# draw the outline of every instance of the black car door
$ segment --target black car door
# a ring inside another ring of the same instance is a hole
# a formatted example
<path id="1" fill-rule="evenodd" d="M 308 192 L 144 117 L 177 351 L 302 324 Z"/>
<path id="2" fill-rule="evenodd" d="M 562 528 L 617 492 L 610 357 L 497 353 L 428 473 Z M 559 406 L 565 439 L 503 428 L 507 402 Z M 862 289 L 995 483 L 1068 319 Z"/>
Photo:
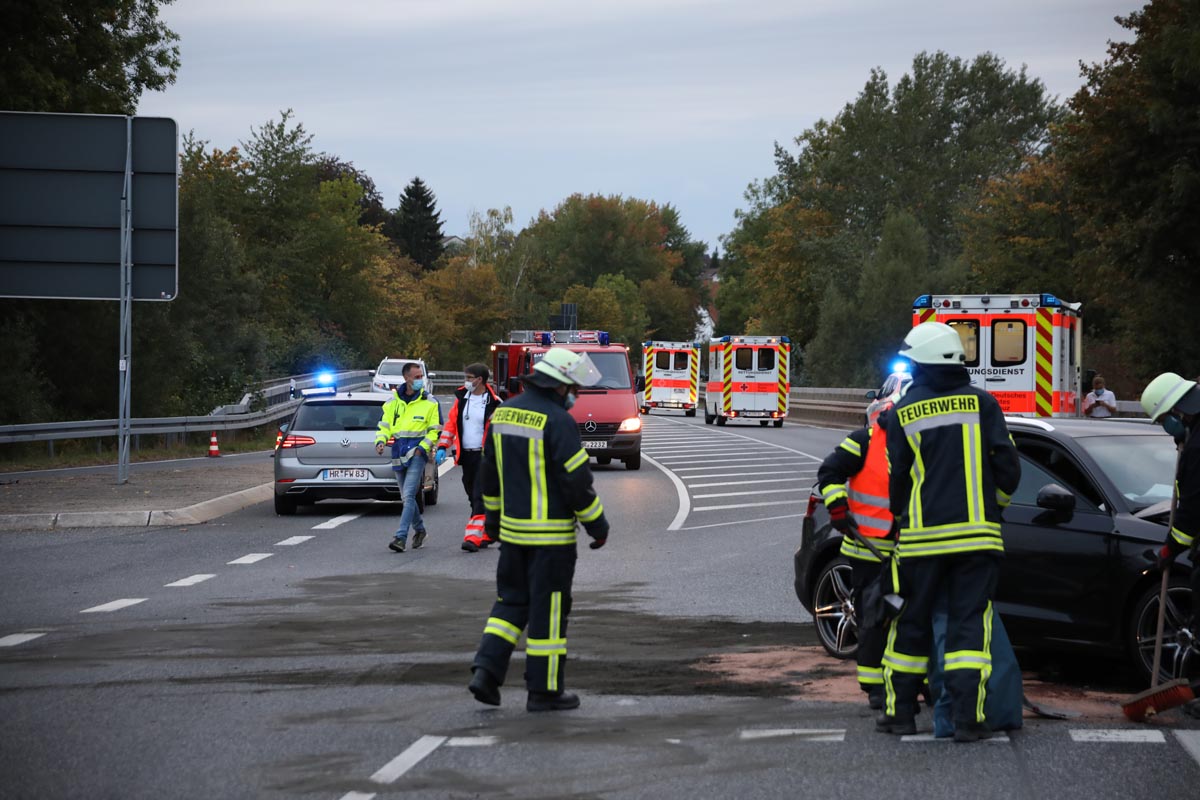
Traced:
<path id="1" fill-rule="evenodd" d="M 1006 554 L 996 596 L 996 605 L 1016 645 L 1108 641 L 1115 600 L 1110 590 L 1115 564 L 1112 516 L 1093 500 L 1101 495 L 1064 448 L 1018 440 L 1022 472 L 1020 484 L 1004 514 L 1003 535 Z M 1076 507 L 1070 513 L 1054 511 L 1037 506 L 1038 492 L 1053 482 L 1074 494 Z"/>

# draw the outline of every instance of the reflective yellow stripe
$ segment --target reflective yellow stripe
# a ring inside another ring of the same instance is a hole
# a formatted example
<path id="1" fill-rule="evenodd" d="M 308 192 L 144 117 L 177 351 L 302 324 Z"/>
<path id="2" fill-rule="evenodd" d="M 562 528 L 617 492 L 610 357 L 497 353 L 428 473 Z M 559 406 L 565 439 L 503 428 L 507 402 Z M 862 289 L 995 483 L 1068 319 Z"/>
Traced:
<path id="1" fill-rule="evenodd" d="M 915 527 L 923 527 L 921 496 L 925 474 L 925 469 L 921 453 L 921 434 L 907 436 L 910 447 L 914 454 L 914 459 L 910 474 L 912 488 L 909 500 L 909 520 L 911 525 Z"/>
<path id="2" fill-rule="evenodd" d="M 848 492 L 846 484 L 835 484 L 831 483 L 822 488 L 822 500 L 827 507 L 840 498 L 848 498 Z"/>
<path id="3" fill-rule="evenodd" d="M 884 681 L 882 668 L 869 667 L 860 665 L 857 669 L 857 676 L 859 684 L 870 685 L 883 685 Z"/>
<path id="4" fill-rule="evenodd" d="M 1188 534 L 1177 528 L 1171 528 L 1171 538 L 1185 547 L 1190 548 L 1194 540 L 1194 536 Z"/>
<path id="5" fill-rule="evenodd" d="M 513 517 L 501 514 L 500 520 L 501 526 L 512 530 L 526 532 L 556 532 L 575 531 L 575 518 L 531 520 Z"/>
<path id="6" fill-rule="evenodd" d="M 492 634 L 499 637 L 515 645 L 516 645 L 521 634 L 521 630 L 507 621 L 496 617 L 490 617 L 487 621 L 484 631 L 484 635 Z"/>
<path id="7" fill-rule="evenodd" d="M 570 533 L 556 532 L 543 532 L 545 533 L 511 531 L 501 526 L 500 537 L 502 542 L 521 545 L 540 546 L 565 545 L 576 543 L 576 535 L 573 529 Z"/>
<path id="8" fill-rule="evenodd" d="M 914 656 L 900 653 L 892 649 L 890 641 L 884 653 L 882 662 L 884 667 L 889 668 L 895 671 L 910 674 L 923 675 L 927 673 L 929 657 Z"/>
<path id="9" fill-rule="evenodd" d="M 492 511 L 497 511 L 501 510 L 501 499 L 497 496 L 483 495 L 483 501 L 485 510 Z"/>
<path id="10" fill-rule="evenodd" d="M 582 511 L 576 512 L 576 516 L 580 522 L 586 523 L 594 521 L 602 515 L 604 510 L 600 502 L 599 497 L 596 497 L 591 504 Z"/>
<path id="11" fill-rule="evenodd" d="M 876 563 L 880 562 L 870 550 L 848 537 L 843 537 L 840 554 L 849 558 Z M 896 548 L 893 540 L 871 538 L 870 540 L 882 554 L 886 556 Z"/>
<path id="12" fill-rule="evenodd" d="M 839 447 L 856 457 L 861 457 L 862 453 L 861 447 L 858 442 L 848 437 L 840 443 Z"/>
<path id="13" fill-rule="evenodd" d="M 546 474 L 544 454 L 544 440 L 531 440 L 527 442 L 528 452 L 528 461 L 531 491 L 530 500 L 530 514 L 533 519 L 538 520 L 546 518 L 548 514 L 547 505 L 547 497 Z"/>
<path id="14" fill-rule="evenodd" d="M 944 555 L 978 551 L 992 551 L 1003 552 L 1004 548 L 1002 540 L 999 536 L 982 536 L 954 540 L 942 542 L 910 544 L 903 541 L 903 536 L 897 550 L 903 558 Z"/>
<path id="15" fill-rule="evenodd" d="M 565 471 L 569 473 L 574 471 L 588 462 L 588 456 L 587 451 L 581 448 L 577 453 L 567 460 L 564 464 Z"/>

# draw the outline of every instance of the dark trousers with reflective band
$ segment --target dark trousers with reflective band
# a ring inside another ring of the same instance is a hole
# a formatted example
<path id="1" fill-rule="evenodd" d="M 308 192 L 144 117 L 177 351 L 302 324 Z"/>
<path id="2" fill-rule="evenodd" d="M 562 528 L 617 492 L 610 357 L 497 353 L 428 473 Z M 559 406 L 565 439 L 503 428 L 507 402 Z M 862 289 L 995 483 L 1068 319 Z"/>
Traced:
<path id="1" fill-rule="evenodd" d="M 471 512 L 472 516 L 485 514 L 485 510 L 483 505 L 482 494 L 477 488 L 476 484 L 482 461 L 482 450 L 470 451 L 462 451 L 458 462 L 462 472 L 462 483 L 467 495 L 468 500 L 471 505 Z"/>
<path id="2" fill-rule="evenodd" d="M 916 713 L 918 692 L 925 680 L 933 644 L 932 615 L 937 598 L 946 597 L 948 615 L 945 654 L 945 685 L 952 702 L 952 713 L 955 723 L 984 722 L 985 685 L 991 670 L 991 600 L 998 580 L 999 556 L 994 553 L 971 552 L 958 555 L 900 558 L 900 592 L 906 602 L 905 611 L 889 626 L 883 659 L 883 673 L 886 690 L 885 711 L 892 716 L 907 717 Z"/>
<path id="3" fill-rule="evenodd" d="M 886 639 L 886 629 L 882 627 L 868 628 L 860 624 L 858 628 L 858 646 L 856 656 L 858 681 L 863 691 L 869 692 L 874 688 L 883 688 L 883 677 L 881 665 Z M 850 562 L 852 570 L 852 599 L 855 609 L 863 608 L 862 594 L 863 588 L 878 576 L 881 570 L 880 562 L 851 558 Z"/>
<path id="4" fill-rule="evenodd" d="M 525 681 L 529 691 L 556 693 L 563 690 L 567 623 L 571 605 L 571 590 L 577 553 L 575 545 L 527 546 L 502 543 L 497 571 L 498 598 L 494 604 L 472 667 L 486 669 L 503 685 L 511 655 L 523 631 L 527 628 Z"/>

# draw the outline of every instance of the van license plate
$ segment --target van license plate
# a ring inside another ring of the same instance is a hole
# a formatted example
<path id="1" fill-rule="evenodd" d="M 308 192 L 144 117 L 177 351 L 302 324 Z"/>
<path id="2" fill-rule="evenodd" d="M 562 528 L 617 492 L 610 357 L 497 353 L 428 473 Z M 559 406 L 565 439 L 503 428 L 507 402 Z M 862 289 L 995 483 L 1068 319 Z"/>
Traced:
<path id="1" fill-rule="evenodd" d="M 369 477 L 369 470 L 365 469 L 326 469 L 324 477 L 327 480 L 367 480 Z"/>
<path id="2" fill-rule="evenodd" d="M 582 442 L 583 449 L 606 449 L 608 442 L 603 440 L 595 441 L 590 441 L 586 440 Z"/>

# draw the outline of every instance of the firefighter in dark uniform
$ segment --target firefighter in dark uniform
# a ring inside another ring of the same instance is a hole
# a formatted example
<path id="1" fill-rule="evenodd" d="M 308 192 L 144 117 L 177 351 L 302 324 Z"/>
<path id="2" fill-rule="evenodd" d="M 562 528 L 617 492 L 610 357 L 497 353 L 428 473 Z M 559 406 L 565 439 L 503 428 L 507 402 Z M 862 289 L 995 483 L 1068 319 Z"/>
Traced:
<path id="1" fill-rule="evenodd" d="M 473 663 L 473 677 L 468 688 L 479 702 L 498 706 L 511 654 L 527 627 L 525 673 L 528 712 L 577 708 L 580 698 L 564 689 L 564 669 L 567 650 L 567 623 L 576 558 L 576 525 L 580 522 L 591 538 L 592 550 L 604 546 L 610 529 L 601 504 L 592 487 L 592 477 L 575 420 L 568 413 L 579 386 L 592 386 L 602 377 L 589 357 L 563 348 L 550 348 L 523 379 L 526 391 L 497 408 L 492 417 L 479 481 L 485 509 L 485 533 L 501 542 L 497 576 L 498 594 Z"/>
<path id="2" fill-rule="evenodd" d="M 945 601 L 948 614 L 944 669 L 957 741 L 968 742 L 991 737 L 984 715 L 985 686 L 991 667 L 992 602 L 1002 555 L 1001 514 L 1019 483 L 1019 458 L 997 401 L 989 393 L 971 386 L 962 341 L 953 327 L 930 321 L 911 329 L 899 354 L 913 362 L 914 381 L 889 415 L 887 430 L 887 451 L 890 467 L 889 498 L 898 529 L 899 591 L 907 605 L 889 627 L 883 659 L 885 705 L 875 729 L 892 734 L 914 734 L 918 693 L 926 677 L 932 645 L 932 611 L 939 600 Z"/>
<path id="3" fill-rule="evenodd" d="M 886 557 L 893 551 L 896 542 L 890 537 L 893 519 L 888 500 L 888 473 L 885 430 L 887 413 L 901 395 L 898 391 L 872 409 L 868 426 L 853 432 L 824 460 L 817 473 L 817 482 L 834 528 L 844 534 L 840 553 L 849 560 L 852 572 L 852 601 L 858 615 L 857 678 L 861 689 L 868 694 L 869 706 L 875 710 L 883 707 L 884 689 L 881 663 L 884 647 L 884 629 L 862 625 L 863 587 L 875 579 L 881 568 L 881 562 L 868 548 L 861 545 L 849 534 L 853 525 Z"/>

